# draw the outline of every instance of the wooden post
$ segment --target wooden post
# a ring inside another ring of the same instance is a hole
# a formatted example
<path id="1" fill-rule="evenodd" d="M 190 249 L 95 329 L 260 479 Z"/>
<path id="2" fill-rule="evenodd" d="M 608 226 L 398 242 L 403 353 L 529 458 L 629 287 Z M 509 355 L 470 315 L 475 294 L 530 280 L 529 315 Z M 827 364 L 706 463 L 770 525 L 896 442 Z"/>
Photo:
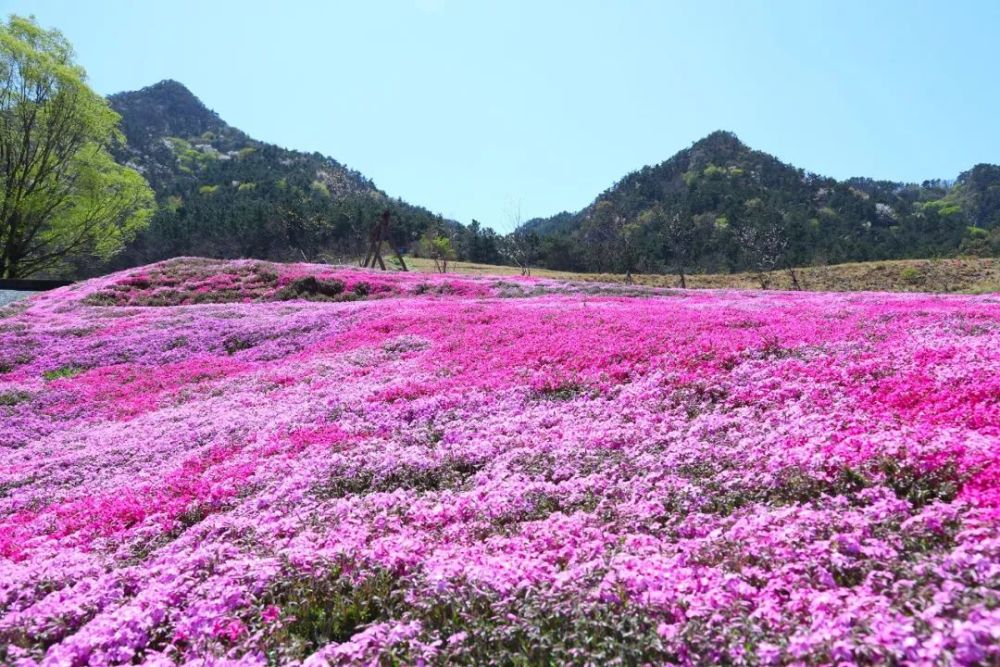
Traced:
<path id="1" fill-rule="evenodd" d="M 383 242 L 389 242 L 391 247 L 391 242 L 389 238 L 389 227 L 391 214 L 389 209 L 385 209 L 378 223 L 374 225 L 369 235 L 369 247 L 361 266 L 365 268 L 374 268 L 377 262 L 378 266 L 383 270 L 387 270 L 386 266 L 381 254 L 381 250 Z M 393 251 L 400 262 L 404 271 L 408 270 L 404 261 L 397 248 L 393 247 Z"/>
<path id="2" fill-rule="evenodd" d="M 375 261 L 377 261 L 382 270 L 385 271 L 386 269 L 381 253 L 382 240 L 379 238 L 376 243 L 374 249 L 372 267 L 374 268 Z"/>
<path id="3" fill-rule="evenodd" d="M 401 266 L 403 271 L 408 271 L 408 268 L 402 255 L 397 248 L 393 245 L 393 250 Z"/>

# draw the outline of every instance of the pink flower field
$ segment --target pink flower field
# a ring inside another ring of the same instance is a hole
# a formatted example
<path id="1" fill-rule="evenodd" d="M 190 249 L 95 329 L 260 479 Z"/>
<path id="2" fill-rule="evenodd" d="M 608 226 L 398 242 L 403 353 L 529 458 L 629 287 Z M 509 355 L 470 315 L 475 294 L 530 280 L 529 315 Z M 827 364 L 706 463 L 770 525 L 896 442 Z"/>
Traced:
<path id="1" fill-rule="evenodd" d="M 181 259 L 62 288 L 0 310 L 0 663 L 17 665 L 208 664 L 986 664 L 1000 664 L 1000 297 L 648 290 L 550 281 L 370 272 L 351 268 Z"/>

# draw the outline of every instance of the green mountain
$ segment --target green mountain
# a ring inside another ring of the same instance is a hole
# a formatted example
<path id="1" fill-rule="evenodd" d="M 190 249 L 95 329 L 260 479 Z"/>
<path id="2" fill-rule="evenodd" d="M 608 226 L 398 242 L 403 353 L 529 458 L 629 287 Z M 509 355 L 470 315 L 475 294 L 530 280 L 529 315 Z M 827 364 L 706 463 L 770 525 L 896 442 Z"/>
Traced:
<path id="1" fill-rule="evenodd" d="M 402 248 L 411 245 L 429 225 L 442 220 L 431 212 L 387 196 L 366 177 L 329 157 L 286 149 L 254 139 L 226 123 L 180 83 L 168 80 L 140 90 L 111 95 L 108 102 L 122 116 L 121 128 L 127 142 L 114 150 L 117 161 L 134 167 L 146 177 L 155 192 L 160 207 L 148 229 L 107 267 L 83 267 L 98 270 L 141 264 L 179 255 L 194 255 L 227 258 L 250 257 L 284 260 L 348 257 L 362 252 L 371 225 L 386 209 L 391 210 L 393 242 Z"/>
<path id="2" fill-rule="evenodd" d="M 765 231 L 780 236 L 778 265 L 803 265 L 899 258 L 946 256 L 958 253 L 993 254 L 1000 252 L 1000 166 L 980 164 L 951 181 L 927 181 L 919 185 L 855 178 L 841 181 L 807 172 L 760 151 L 748 148 L 731 132 L 715 132 L 665 161 L 631 173 L 597 197 L 593 203 L 581 211 L 532 220 L 525 226 L 540 236 L 540 262 L 550 268 L 577 270 L 623 270 L 624 264 L 649 271 L 669 270 L 680 261 L 686 270 L 729 271 L 753 268 L 755 254 L 748 251 L 748 239 L 761 238 Z M 686 246 L 678 250 L 678 228 Z"/>
<path id="3" fill-rule="evenodd" d="M 392 214 L 392 243 L 401 249 L 412 248 L 428 226 L 438 224 L 450 234 L 459 258 L 498 263 L 505 247 L 511 263 L 534 242 L 534 261 L 549 268 L 583 271 L 735 271 L 758 267 L 767 254 L 773 266 L 975 254 L 1000 254 L 1000 166 L 980 164 L 951 181 L 927 181 L 918 185 L 859 178 L 839 180 L 810 173 L 746 146 L 732 133 L 715 132 L 663 162 L 628 174 L 582 210 L 528 221 L 529 244 L 506 242 L 477 224 L 467 228 L 385 194 L 367 178 L 330 157 L 286 149 L 254 139 L 226 123 L 180 83 L 166 80 L 142 90 L 111 95 L 109 102 L 120 115 L 125 144 L 114 149 L 116 159 L 143 172 L 156 193 L 159 208 L 149 228 L 108 265 L 80 267 L 80 273 L 91 273 L 183 255 L 284 260 L 346 259 L 363 254 L 369 228 L 388 209 Z M 763 250 L 757 247 L 761 240 L 772 244 Z"/>

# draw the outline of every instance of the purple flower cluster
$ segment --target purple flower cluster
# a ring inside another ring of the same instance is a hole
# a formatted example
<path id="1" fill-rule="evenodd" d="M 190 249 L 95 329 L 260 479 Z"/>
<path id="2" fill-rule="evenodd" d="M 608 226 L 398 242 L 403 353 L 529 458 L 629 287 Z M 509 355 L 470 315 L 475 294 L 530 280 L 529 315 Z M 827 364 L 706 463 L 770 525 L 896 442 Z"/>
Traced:
<path id="1" fill-rule="evenodd" d="M 985 664 L 1000 661 L 1000 301 L 996 296 L 650 291 L 527 279 L 435 277 L 305 265 L 175 260 L 57 290 L 0 310 L 0 662 L 21 665 L 202 664 L 482 664 L 486 663 Z"/>

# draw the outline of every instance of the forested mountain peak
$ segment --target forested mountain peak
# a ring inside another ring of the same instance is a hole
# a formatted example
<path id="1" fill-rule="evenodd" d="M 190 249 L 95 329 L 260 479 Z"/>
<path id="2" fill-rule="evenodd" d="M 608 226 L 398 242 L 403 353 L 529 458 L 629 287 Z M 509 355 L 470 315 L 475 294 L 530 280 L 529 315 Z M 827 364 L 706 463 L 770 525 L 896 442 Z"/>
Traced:
<path id="1" fill-rule="evenodd" d="M 109 104 L 120 115 L 125 144 L 112 148 L 115 159 L 142 172 L 156 193 L 159 208 L 150 227 L 114 261 L 116 266 L 133 265 L 179 255 L 202 255 L 223 258 L 254 257 L 279 260 L 355 255 L 364 244 L 371 224 L 388 208 L 394 215 L 393 234 L 399 246 L 407 246 L 440 217 L 424 209 L 388 197 L 369 179 L 328 156 L 288 149 L 255 139 L 227 123 L 180 82 L 165 80 L 150 86 L 109 96 Z"/>
<path id="2" fill-rule="evenodd" d="M 695 181 L 703 177 L 712 179 L 725 178 L 746 178 L 752 181 L 773 186 L 784 186 L 790 180 L 801 180 L 807 176 L 804 171 L 782 162 L 770 154 L 752 149 L 745 144 L 732 132 L 719 130 L 710 134 L 661 163 L 645 167 L 628 175 L 597 199 L 613 197 L 614 193 L 625 190 L 640 190 L 647 199 L 668 196 L 686 189 Z"/>
<path id="3" fill-rule="evenodd" d="M 220 162 L 247 160 L 257 151 L 263 151 L 279 172 L 295 163 L 305 163 L 314 168 L 316 178 L 335 194 L 379 193 L 371 182 L 358 173 L 347 169 L 334 159 L 316 154 L 307 154 L 256 141 L 240 130 L 229 125 L 182 84 L 169 79 L 136 91 L 122 92 L 109 97 L 109 104 L 122 116 L 121 127 L 126 139 L 126 145 L 118 149 L 116 157 L 143 172 L 159 195 L 176 178 L 198 180 L 205 169 Z"/>
<path id="4" fill-rule="evenodd" d="M 735 133 L 729 131 L 717 130 L 692 144 L 688 150 L 694 157 L 714 159 L 734 159 L 751 151 L 749 147 L 741 141 Z"/>
<path id="5" fill-rule="evenodd" d="M 184 85 L 171 79 L 167 79 L 137 91 L 122 92 L 108 97 L 111 106 L 122 115 L 121 128 L 131 144 L 142 144 L 147 137 L 166 136 L 197 136 L 209 132 L 218 133 L 232 129 L 215 112 L 209 109 Z"/>
<path id="6" fill-rule="evenodd" d="M 729 271 L 748 268 L 756 262 L 746 250 L 747 239 L 780 236 L 781 262 L 798 265 L 946 255 L 958 252 L 989 253 L 1000 247 L 1000 166 L 981 164 L 960 175 L 957 180 L 930 180 L 913 184 L 863 178 L 840 180 L 804 171 L 767 153 L 747 147 L 733 132 L 716 131 L 658 164 L 646 166 L 625 176 L 579 212 L 532 220 L 527 227 L 541 235 L 540 261 L 551 268 L 613 270 L 635 261 L 641 270 L 660 271 L 683 262 L 689 270 Z M 687 255 L 682 262 L 669 239 L 684 235 Z"/>

